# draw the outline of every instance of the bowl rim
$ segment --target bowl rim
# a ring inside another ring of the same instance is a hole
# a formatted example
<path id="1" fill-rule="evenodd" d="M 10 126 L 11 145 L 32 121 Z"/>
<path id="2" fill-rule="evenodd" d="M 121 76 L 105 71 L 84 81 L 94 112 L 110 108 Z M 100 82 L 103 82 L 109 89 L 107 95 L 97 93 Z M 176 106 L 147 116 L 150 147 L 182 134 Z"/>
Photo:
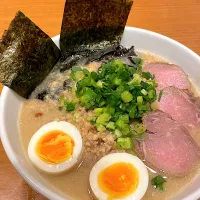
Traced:
<path id="1" fill-rule="evenodd" d="M 35 190 L 49 199 L 55 200 L 64 200 L 63 198 L 58 196 L 55 192 L 53 192 L 49 189 L 46 188 L 38 181 L 25 169 L 23 167 L 19 160 L 18 160 L 10 142 L 7 136 L 6 130 L 4 124 L 5 124 L 4 113 L 4 103 L 10 90 L 9 88 L 5 87 L 4 87 L 1 95 L 1 99 L 0 110 L 1 110 L 0 114 L 1 134 L 1 138 L 4 149 L 10 161 L 17 171 L 28 184 Z M 166 41 L 170 43 L 174 43 L 174 45 L 178 46 L 183 49 L 189 54 L 193 56 L 193 58 L 199 60 L 200 63 L 200 56 L 190 49 L 182 44 L 168 37 L 158 33 L 151 31 L 139 28 L 137 28 L 126 26 L 124 31 L 127 32 L 138 32 L 148 34 Z M 196 199 L 200 197 L 200 188 L 188 195 L 188 196 L 183 199 L 187 200 Z M 59 46 L 59 41 L 60 35 L 56 35 L 58 36 L 52 37 L 52 40 L 57 44 L 55 45 Z M 72 198 L 70 197 L 66 197 L 70 200 Z"/>

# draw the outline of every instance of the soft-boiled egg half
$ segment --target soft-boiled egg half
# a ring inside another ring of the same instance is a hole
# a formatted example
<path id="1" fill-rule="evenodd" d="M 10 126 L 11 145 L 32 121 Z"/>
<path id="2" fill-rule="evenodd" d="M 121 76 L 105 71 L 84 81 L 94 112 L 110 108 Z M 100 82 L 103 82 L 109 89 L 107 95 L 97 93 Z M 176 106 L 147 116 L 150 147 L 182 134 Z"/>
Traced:
<path id="1" fill-rule="evenodd" d="M 63 121 L 53 121 L 41 127 L 32 137 L 29 143 L 28 150 L 28 155 L 32 163 L 38 168 L 46 172 L 53 173 L 59 173 L 67 170 L 74 166 L 80 159 L 82 152 L 82 138 L 77 128 L 73 125 L 67 122 Z"/>
<path id="2" fill-rule="evenodd" d="M 93 192 L 97 199 L 102 200 L 140 200 L 144 195 L 147 189 L 148 185 L 149 178 L 147 169 L 143 162 L 137 157 L 127 153 L 114 153 L 103 157 L 95 164 L 91 171 L 89 179 L 91 188 Z"/>

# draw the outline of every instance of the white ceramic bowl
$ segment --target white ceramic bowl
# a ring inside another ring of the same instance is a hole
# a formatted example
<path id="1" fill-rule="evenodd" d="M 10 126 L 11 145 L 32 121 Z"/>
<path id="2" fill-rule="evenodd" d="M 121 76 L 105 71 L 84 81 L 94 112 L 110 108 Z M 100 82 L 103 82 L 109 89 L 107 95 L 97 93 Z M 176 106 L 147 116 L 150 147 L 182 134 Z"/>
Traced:
<path id="1" fill-rule="evenodd" d="M 72 199 L 68 195 L 63 193 L 59 191 L 59 188 L 56 188 L 44 180 L 42 178 L 34 167 L 30 163 L 25 156 L 20 140 L 17 123 L 20 106 L 23 100 L 23 99 L 13 92 L 13 91 L 6 87 L 4 87 L 1 98 L 0 118 L 1 134 L 1 138 L 6 152 L 9 158 L 13 165 L 24 179 L 37 191 L 45 196 L 49 199 L 54 200 L 68 200 Z M 192 51 L 186 47 L 179 43 L 171 39 L 156 33 L 136 28 L 126 27 L 123 37 L 122 42 L 122 46 L 129 47 L 134 45 L 136 49 L 149 51 L 153 53 L 157 54 L 182 67 L 185 72 L 190 76 L 193 82 L 197 85 L 198 89 L 200 89 L 200 57 Z M 184 199 L 187 200 L 195 200 L 200 198 L 200 175 L 186 188 L 178 195 L 172 199 L 177 200 Z M 59 35 L 53 38 L 54 43 L 59 46 Z"/>

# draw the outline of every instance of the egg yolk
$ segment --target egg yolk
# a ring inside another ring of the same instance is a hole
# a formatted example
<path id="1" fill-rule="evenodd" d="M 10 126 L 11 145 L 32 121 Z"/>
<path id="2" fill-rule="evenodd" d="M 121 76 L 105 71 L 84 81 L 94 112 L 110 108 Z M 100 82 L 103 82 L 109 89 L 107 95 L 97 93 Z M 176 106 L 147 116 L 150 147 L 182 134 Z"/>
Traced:
<path id="1" fill-rule="evenodd" d="M 36 152 L 39 157 L 44 161 L 51 164 L 58 164 L 63 162 L 67 160 L 72 157 L 74 146 L 74 142 L 72 138 L 67 134 L 61 131 L 57 130 L 55 130 L 47 133 L 41 137 L 36 146 Z"/>
<path id="2" fill-rule="evenodd" d="M 138 171 L 132 164 L 120 162 L 121 163 L 115 163 L 101 171 L 98 177 L 98 183 L 102 191 L 108 194 L 108 199 L 116 198 L 125 197 L 129 195 L 134 192 L 137 188 L 138 187 L 139 179 Z"/>

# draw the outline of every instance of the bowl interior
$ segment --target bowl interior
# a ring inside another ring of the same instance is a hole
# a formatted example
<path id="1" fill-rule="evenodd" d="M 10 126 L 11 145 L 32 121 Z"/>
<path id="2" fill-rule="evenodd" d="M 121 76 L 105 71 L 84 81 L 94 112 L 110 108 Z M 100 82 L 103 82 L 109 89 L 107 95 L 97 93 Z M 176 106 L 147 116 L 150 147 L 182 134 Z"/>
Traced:
<path id="1" fill-rule="evenodd" d="M 49 199 L 55 200 L 73 199 L 68 196 L 60 191 L 47 182 L 41 177 L 35 168 L 31 165 L 29 161 L 26 157 L 22 146 L 20 140 L 18 129 L 17 121 L 20 108 L 23 101 L 24 100 L 15 93 L 5 86 L 2 93 L 1 104 L 0 120 L 1 128 L 1 136 L 3 145 L 10 160 L 14 166 L 17 170 L 30 185 L 36 190 L 45 196 Z M 122 42 L 122 46 L 129 47 L 134 45 L 136 49 L 148 51 L 155 54 L 159 55 L 165 58 L 171 62 L 178 65 L 182 67 L 185 72 L 189 75 L 193 83 L 200 89 L 200 57 L 196 54 L 184 46 L 177 42 L 164 36 L 148 31 L 136 28 L 126 27 L 123 37 Z M 181 192 L 172 199 L 174 200 L 183 199 L 192 200 L 197 200 L 200 196 L 200 188 L 199 190 L 200 177 L 196 177 L 190 185 L 188 186 Z M 53 38 L 55 43 L 59 46 L 59 35 Z"/>

